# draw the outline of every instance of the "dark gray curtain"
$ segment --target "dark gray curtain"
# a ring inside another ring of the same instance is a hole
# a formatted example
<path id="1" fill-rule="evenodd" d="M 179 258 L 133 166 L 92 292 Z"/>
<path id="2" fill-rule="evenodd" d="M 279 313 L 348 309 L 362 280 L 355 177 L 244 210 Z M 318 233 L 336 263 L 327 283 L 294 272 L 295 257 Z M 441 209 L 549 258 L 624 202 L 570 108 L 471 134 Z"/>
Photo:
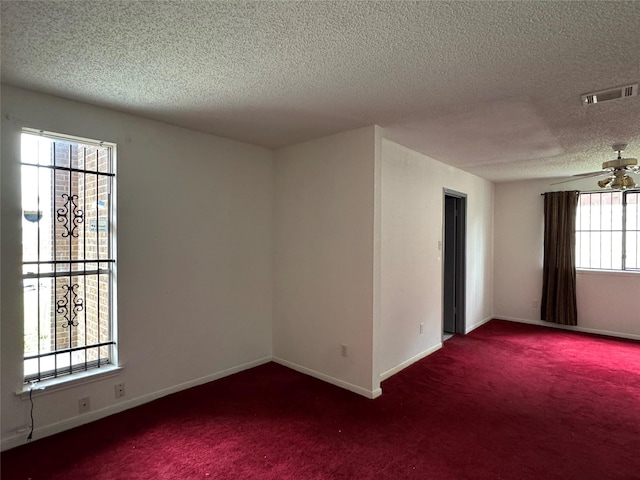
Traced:
<path id="1" fill-rule="evenodd" d="M 575 249 L 575 225 L 579 191 L 564 191 L 562 192 L 549 192 L 544 194 L 544 250 L 543 287 L 541 307 L 541 319 L 550 322 L 566 325 L 577 325 L 576 288 Z"/>

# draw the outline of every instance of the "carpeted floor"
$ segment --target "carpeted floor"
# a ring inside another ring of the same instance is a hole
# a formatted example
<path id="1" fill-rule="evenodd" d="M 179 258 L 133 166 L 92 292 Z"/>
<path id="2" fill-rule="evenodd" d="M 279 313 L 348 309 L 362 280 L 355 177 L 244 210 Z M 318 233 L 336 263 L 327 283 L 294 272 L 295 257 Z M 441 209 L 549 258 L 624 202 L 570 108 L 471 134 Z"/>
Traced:
<path id="1" fill-rule="evenodd" d="M 185 391 L 76 429 L 2 453 L 2 480 L 223 479 L 546 479 L 640 479 L 640 343 L 564 332 L 554 329 L 494 320 L 463 337 L 456 336 L 446 342 L 442 349 L 385 381 L 381 398 L 369 400 L 272 363 Z"/>

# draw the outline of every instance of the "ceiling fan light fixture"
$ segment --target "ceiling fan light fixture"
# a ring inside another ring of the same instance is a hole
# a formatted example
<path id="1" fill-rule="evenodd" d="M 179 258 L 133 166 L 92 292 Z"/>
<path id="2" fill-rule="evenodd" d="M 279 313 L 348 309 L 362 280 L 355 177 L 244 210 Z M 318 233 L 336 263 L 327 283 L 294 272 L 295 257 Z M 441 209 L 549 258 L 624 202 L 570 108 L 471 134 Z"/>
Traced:
<path id="1" fill-rule="evenodd" d="M 628 189 L 637 187 L 637 185 L 634 180 L 630 175 L 625 175 L 624 180 L 624 185 L 625 189 Z"/>
<path id="2" fill-rule="evenodd" d="M 601 188 L 605 188 L 609 187 L 610 183 L 612 182 L 612 178 L 610 177 L 608 177 L 604 179 L 597 182 L 598 186 Z"/>
<path id="3" fill-rule="evenodd" d="M 625 181 L 628 182 L 624 185 L 628 188 L 636 188 L 638 185 L 635 181 L 631 175 L 626 175 Z"/>
<path id="4" fill-rule="evenodd" d="M 613 189 L 620 190 L 625 190 L 635 188 L 636 184 L 633 178 L 629 175 L 624 175 L 616 176 L 613 180 L 609 186 Z M 597 183 L 604 189 L 607 185 L 603 186 L 599 184 L 602 182 Z"/>

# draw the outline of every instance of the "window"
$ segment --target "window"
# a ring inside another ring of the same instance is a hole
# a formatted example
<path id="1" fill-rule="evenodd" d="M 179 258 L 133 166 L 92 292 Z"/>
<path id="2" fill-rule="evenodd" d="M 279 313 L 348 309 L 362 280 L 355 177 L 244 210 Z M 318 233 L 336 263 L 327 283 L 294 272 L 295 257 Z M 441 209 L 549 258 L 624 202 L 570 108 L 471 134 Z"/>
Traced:
<path id="1" fill-rule="evenodd" d="M 579 199 L 576 222 L 576 266 L 580 268 L 591 269 L 640 271 L 640 191 L 611 191 L 609 192 L 581 193 Z"/>
<path id="2" fill-rule="evenodd" d="M 24 382 L 49 379 L 86 371 L 114 363 L 115 353 L 114 282 L 115 260 L 114 225 L 115 145 L 101 142 L 24 129 L 21 138 L 22 228 L 22 252 L 24 299 Z"/>

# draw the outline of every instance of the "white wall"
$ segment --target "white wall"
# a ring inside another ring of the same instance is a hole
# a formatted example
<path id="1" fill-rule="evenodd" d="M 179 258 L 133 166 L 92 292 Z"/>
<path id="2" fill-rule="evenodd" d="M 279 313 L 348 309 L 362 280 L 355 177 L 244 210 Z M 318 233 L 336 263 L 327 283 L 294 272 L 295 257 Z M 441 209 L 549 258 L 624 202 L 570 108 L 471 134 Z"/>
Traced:
<path id="1" fill-rule="evenodd" d="M 272 275 L 273 155 L 272 151 L 74 102 L 2 86 L 2 215 L 1 219 L 2 303 L 1 307 L 2 339 L 2 448 L 24 441 L 25 435 L 16 436 L 15 430 L 28 424 L 28 403 L 13 394 L 22 387 L 22 340 L 20 261 L 21 257 L 20 220 L 20 128 L 29 127 L 114 142 L 118 144 L 118 296 L 119 355 L 124 368 L 120 376 L 35 397 L 36 437 L 52 433 L 151 399 L 265 361 L 271 358 Z M 79 418 L 77 399 L 90 395 L 92 414 Z M 123 382 L 127 385 L 124 402 L 114 400 L 113 384 Z"/>
<path id="2" fill-rule="evenodd" d="M 446 188 L 467 194 L 466 331 L 470 331 L 491 318 L 493 311 L 493 183 L 444 164 L 390 141 L 382 140 L 381 235 L 381 300 L 380 371 L 384 379 L 441 346 L 442 334 L 442 254 L 437 243 L 443 240 L 443 189 Z M 419 332 L 420 323 L 424 323 L 424 333 Z"/>
<path id="3" fill-rule="evenodd" d="M 379 379 L 373 373 L 374 343 L 374 220 L 376 127 L 371 126 L 280 149 L 275 154 L 275 266 L 273 333 L 273 353 L 276 361 L 370 397 L 379 395 Z M 341 356 L 341 344 L 348 346 L 348 357 Z"/>
<path id="4" fill-rule="evenodd" d="M 496 185 L 495 218 L 495 317 L 500 318 L 549 325 L 554 325 L 540 321 L 539 303 L 541 299 L 542 284 L 544 217 L 542 192 L 574 189 L 588 191 L 596 189 L 594 179 L 587 179 L 566 184 L 551 186 L 551 180 L 542 180 L 501 183 Z M 577 286 L 578 327 L 573 329 L 640 339 L 640 274 L 627 272 L 621 273 L 609 272 L 577 271 Z"/>

